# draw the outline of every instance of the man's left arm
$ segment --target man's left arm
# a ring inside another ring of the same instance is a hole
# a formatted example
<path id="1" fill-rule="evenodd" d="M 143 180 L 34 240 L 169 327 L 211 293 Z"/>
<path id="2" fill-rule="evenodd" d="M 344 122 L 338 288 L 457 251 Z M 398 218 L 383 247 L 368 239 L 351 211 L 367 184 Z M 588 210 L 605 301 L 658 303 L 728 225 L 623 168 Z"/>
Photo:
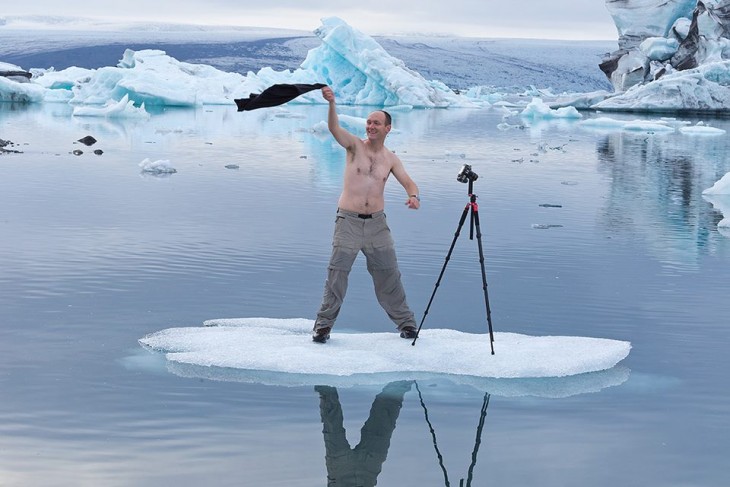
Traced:
<path id="1" fill-rule="evenodd" d="M 420 198 L 418 186 L 416 184 L 407 173 L 401 161 L 397 156 L 393 155 L 394 159 L 394 163 L 391 171 L 399 183 L 401 184 L 408 194 L 408 198 L 405 204 L 412 209 L 418 209 L 420 206 Z"/>

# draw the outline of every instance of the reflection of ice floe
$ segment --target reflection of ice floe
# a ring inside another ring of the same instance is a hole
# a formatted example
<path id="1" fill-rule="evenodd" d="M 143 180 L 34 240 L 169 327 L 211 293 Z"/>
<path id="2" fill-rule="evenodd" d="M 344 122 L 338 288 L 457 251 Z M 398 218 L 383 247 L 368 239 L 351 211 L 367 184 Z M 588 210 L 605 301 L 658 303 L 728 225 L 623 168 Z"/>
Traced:
<path id="1" fill-rule="evenodd" d="M 310 338 L 313 321 L 304 319 L 245 318 L 207 321 L 203 327 L 170 328 L 144 337 L 139 341 L 145 347 L 165 353 L 168 360 L 178 366 L 196 366 L 255 371 L 256 375 L 291 374 L 298 376 L 294 381 L 299 382 L 302 377 L 316 377 L 320 383 L 325 378 L 358 382 L 373 374 L 383 377 L 405 379 L 435 375 L 462 376 L 459 380 L 551 378 L 573 376 L 612 368 L 627 356 L 631 347 L 628 342 L 584 337 L 528 336 L 510 333 L 495 333 L 496 355 L 489 355 L 489 335 L 465 333 L 449 329 L 431 329 L 423 331 L 417 346 L 413 347 L 394 333 L 335 333 L 326 345 L 313 344 Z"/>
<path id="2" fill-rule="evenodd" d="M 408 374 L 409 380 L 415 380 L 428 388 L 429 396 L 449 397 L 455 394 L 482 393 L 487 392 L 493 395 L 504 397 L 522 397 L 527 396 L 549 398 L 562 398 L 581 394 L 598 392 L 604 389 L 625 384 L 632 375 L 630 369 L 620 364 L 611 369 L 557 378 L 500 379 L 432 373 L 416 373 Z M 144 349 L 131 350 L 129 355 L 122 358 L 120 362 L 126 369 L 158 375 L 172 373 L 180 377 L 283 387 L 307 387 L 317 385 L 352 388 L 379 388 L 392 381 L 403 380 L 404 374 L 399 372 L 389 373 L 367 373 L 342 376 L 287 373 L 267 371 L 227 368 L 166 361 L 165 355 Z"/>
<path id="3" fill-rule="evenodd" d="M 598 392 L 606 388 L 618 386 L 626 382 L 630 375 L 630 369 L 619 365 L 607 370 L 564 377 L 542 378 L 501 379 L 432 373 L 391 373 L 357 374 L 349 376 L 340 376 L 309 374 L 300 374 L 212 367 L 175 362 L 167 362 L 167 371 L 181 377 L 286 387 L 295 387 L 319 385 L 327 385 L 337 387 L 378 387 L 396 380 L 415 380 L 437 389 L 440 395 L 449 394 L 464 387 L 483 393 L 488 391 L 491 395 L 506 397 L 521 397 L 528 396 L 550 398 L 561 398 L 581 394 Z M 159 354 L 150 354 L 154 356 L 146 363 L 159 365 Z"/>
<path id="4" fill-rule="evenodd" d="M 143 102 L 139 108 L 135 106 L 133 101 L 129 100 L 128 95 L 125 94 L 120 101 L 110 100 L 102 107 L 88 106 L 78 106 L 74 108 L 73 115 L 76 116 L 95 117 L 118 118 L 141 118 L 146 119 L 150 117 L 149 113 L 145 109 Z"/>
<path id="5" fill-rule="evenodd" d="M 722 213 L 724 218 L 718 222 L 717 226 L 718 230 L 722 235 L 730 237 L 730 194 L 711 194 L 703 194 L 703 198 L 712 204 L 714 209 Z"/>

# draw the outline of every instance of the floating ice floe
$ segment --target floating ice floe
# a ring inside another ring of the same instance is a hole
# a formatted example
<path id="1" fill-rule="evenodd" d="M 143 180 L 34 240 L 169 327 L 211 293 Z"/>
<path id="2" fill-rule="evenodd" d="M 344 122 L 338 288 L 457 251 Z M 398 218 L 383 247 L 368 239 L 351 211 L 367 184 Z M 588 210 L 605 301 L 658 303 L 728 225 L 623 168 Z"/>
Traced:
<path id="1" fill-rule="evenodd" d="M 533 98 L 531 102 L 524 108 L 520 114 L 521 117 L 529 119 L 580 119 L 582 116 L 575 107 L 563 107 L 555 109 L 551 108 L 540 98 Z"/>
<path id="2" fill-rule="evenodd" d="M 142 173 L 157 175 L 167 175 L 176 173 L 177 171 L 171 164 L 170 160 L 157 160 L 153 161 L 149 158 L 145 158 L 138 166 L 140 167 Z"/>
<path id="3" fill-rule="evenodd" d="M 609 117 L 598 117 L 580 121 L 579 126 L 584 129 L 601 130 L 618 130 L 634 132 L 659 133 L 669 133 L 677 131 L 683 134 L 690 135 L 706 135 L 711 136 L 724 134 L 725 130 L 706 125 L 702 122 L 699 122 L 695 125 L 690 125 L 690 122 L 683 121 L 672 118 L 665 118 L 650 120 L 640 120 L 636 119 L 628 120 L 620 120 Z"/>
<path id="4" fill-rule="evenodd" d="M 561 336 L 529 336 L 512 333 L 495 333 L 495 355 L 490 355 L 489 335 L 468 333 L 450 329 L 423 329 L 415 346 L 399 337 L 398 333 L 369 333 L 335 332 L 325 345 L 313 343 L 310 337 L 313 321 L 304 319 L 244 318 L 206 321 L 202 327 L 171 328 L 140 338 L 140 343 L 149 349 L 163 353 L 169 362 L 192 366 L 260 371 L 269 374 L 290 374 L 312 378 L 343 377 L 377 374 L 395 374 L 404 379 L 434 375 L 453 375 L 473 377 L 512 379 L 564 377 L 611 369 L 628 355 L 631 347 L 629 342 L 597 338 Z"/>
<path id="5" fill-rule="evenodd" d="M 684 126 L 679 128 L 679 131 L 684 134 L 691 135 L 713 136 L 726 134 L 726 130 L 706 125 L 702 122 L 698 122 L 695 126 Z"/>

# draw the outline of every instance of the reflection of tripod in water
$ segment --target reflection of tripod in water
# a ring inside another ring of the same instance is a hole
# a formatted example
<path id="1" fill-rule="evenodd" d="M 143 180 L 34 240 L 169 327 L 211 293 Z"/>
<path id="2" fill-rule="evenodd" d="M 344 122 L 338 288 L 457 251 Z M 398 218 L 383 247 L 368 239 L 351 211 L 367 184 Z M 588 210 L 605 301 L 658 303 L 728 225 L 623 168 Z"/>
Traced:
<path id="1" fill-rule="evenodd" d="M 478 210 L 477 197 L 473 192 L 473 183 L 479 176 L 472 171 L 470 165 L 464 165 L 457 176 L 457 181 L 464 183 L 468 183 L 468 194 L 470 199 L 463 211 L 457 229 L 431 296 L 419 326 L 412 344 L 414 346 L 439 286 L 456 243 L 466 219 L 468 213 L 470 216 L 470 240 L 473 240 L 475 227 L 478 246 L 482 280 L 490 340 L 491 354 L 494 355 L 494 340 L 487 286 L 486 273 L 484 265 L 484 255 L 482 245 L 481 234 Z"/>
<path id="2" fill-rule="evenodd" d="M 472 451 L 471 460 L 465 485 L 464 478 L 460 479 L 459 487 L 470 487 L 473 477 L 473 471 L 476 464 L 478 451 L 481 443 L 481 438 L 490 397 L 490 393 L 485 393 L 480 413 L 480 417 L 477 429 L 474 447 Z M 438 459 L 440 467 L 444 475 L 445 487 L 450 487 L 448 473 L 443 462 L 443 457 L 438 447 L 435 431 L 429 419 L 428 412 L 419 387 L 416 381 L 415 386 L 419 395 L 419 398 L 424 411 L 426 421 L 429 427 L 431 433 L 434 446 Z"/>

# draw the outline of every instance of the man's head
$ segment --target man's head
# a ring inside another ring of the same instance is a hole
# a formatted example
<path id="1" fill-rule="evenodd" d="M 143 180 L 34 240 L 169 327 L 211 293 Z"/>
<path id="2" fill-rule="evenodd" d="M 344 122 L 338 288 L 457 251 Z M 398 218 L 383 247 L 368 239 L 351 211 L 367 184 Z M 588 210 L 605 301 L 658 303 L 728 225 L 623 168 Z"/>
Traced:
<path id="1" fill-rule="evenodd" d="M 392 118 L 390 114 L 387 111 L 383 110 L 377 110 L 380 112 L 384 114 L 385 116 L 385 120 L 386 126 L 391 126 L 392 124 Z"/>
<path id="2" fill-rule="evenodd" d="M 392 119 L 389 113 L 384 110 L 376 110 L 368 116 L 366 124 L 366 131 L 369 139 L 379 139 L 384 140 L 391 129 Z"/>

